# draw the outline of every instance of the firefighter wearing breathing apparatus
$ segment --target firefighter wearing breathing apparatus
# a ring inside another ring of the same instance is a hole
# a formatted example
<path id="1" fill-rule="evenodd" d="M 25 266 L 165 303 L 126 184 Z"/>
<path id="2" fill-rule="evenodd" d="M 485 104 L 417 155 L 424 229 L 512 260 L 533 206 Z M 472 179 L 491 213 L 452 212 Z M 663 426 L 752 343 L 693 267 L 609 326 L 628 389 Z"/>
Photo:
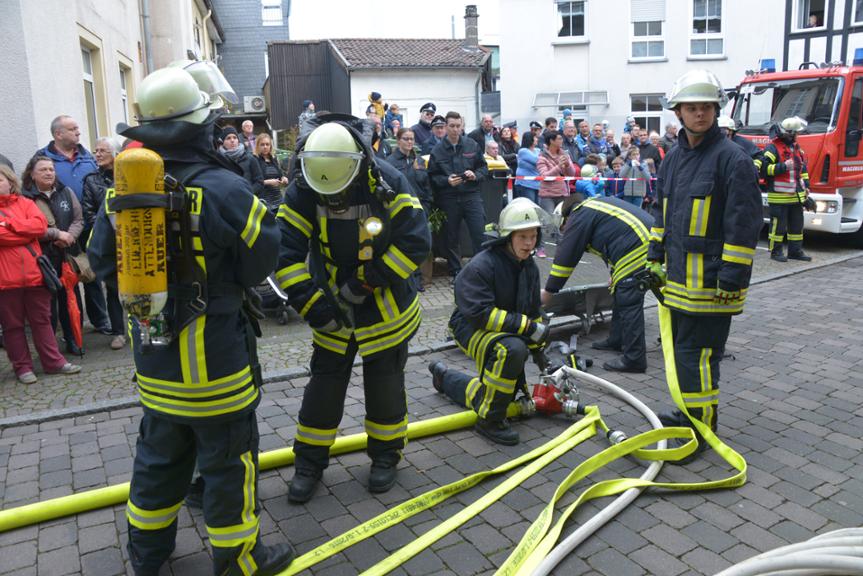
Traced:
<path id="1" fill-rule="evenodd" d="M 574 271 L 585 251 L 599 255 L 611 268 L 611 290 L 614 300 L 611 331 L 607 340 L 594 343 L 593 348 L 622 352 L 622 356 L 605 363 L 602 368 L 612 371 L 643 373 L 646 369 L 646 353 L 644 319 L 644 294 L 635 275 L 645 268 L 650 228 L 654 220 L 645 211 L 617 198 L 589 198 L 581 203 L 570 206 L 572 212 L 561 215 L 566 218 L 562 239 L 557 248 L 554 261 L 542 295 L 543 304 L 548 304 L 553 294 L 559 292 Z"/>
<path id="2" fill-rule="evenodd" d="M 277 216 L 282 235 L 276 279 L 294 307 L 313 329 L 313 352 L 310 364 L 311 377 L 304 392 L 294 444 L 295 472 L 287 497 L 292 503 L 309 501 L 329 461 L 329 450 L 336 438 L 356 352 L 362 356 L 366 414 L 367 452 L 372 461 L 368 484 L 369 492 L 385 492 L 393 486 L 407 431 L 407 413 L 404 372 L 409 341 L 420 324 L 419 300 L 411 274 L 427 256 L 431 242 L 426 217 L 406 178 L 389 164 L 377 161 L 368 141 L 360 133 L 362 122 L 351 116 L 333 114 L 316 117 L 317 126 L 298 146 L 298 165 Z"/>
<path id="3" fill-rule="evenodd" d="M 672 344 L 673 354 L 666 353 L 666 374 L 670 389 L 679 388 L 684 406 L 673 412 L 659 415 L 665 426 L 694 426 L 690 418 L 716 430 L 717 420 L 719 365 L 730 329 L 731 317 L 742 312 L 750 277 L 758 234 L 762 224 L 760 192 L 753 160 L 738 146 L 723 136 L 717 123 L 718 113 L 728 100 L 717 77 L 707 70 L 694 70 L 683 75 L 675 83 L 666 104 L 667 108 L 674 111 L 683 126 L 676 145 L 668 152 L 658 174 L 654 224 L 650 231 L 647 268 L 655 275 L 667 278 L 663 292 L 665 309 L 660 310 L 664 348 Z M 698 451 L 705 449 L 705 442 L 699 437 Z"/>
<path id="4" fill-rule="evenodd" d="M 129 313 L 137 382 L 143 409 L 126 514 L 129 526 L 129 556 L 136 575 L 155 575 L 174 549 L 178 517 L 196 463 L 205 482 L 203 513 L 213 553 L 213 573 L 248 576 L 277 574 L 289 565 L 295 555 L 289 544 L 266 546 L 260 542 L 257 491 L 258 433 L 255 409 L 260 399 L 260 369 L 255 356 L 253 326 L 246 313 L 246 289 L 261 282 L 277 263 L 279 234 L 275 219 L 252 193 L 248 182 L 223 164 L 212 145 L 213 128 L 223 106 L 221 98 L 233 95 L 217 68 L 207 62 L 186 62 L 155 71 L 143 80 L 137 93 L 138 127 L 118 126 L 118 132 L 145 145 L 119 154 L 116 163 L 116 189 L 109 190 L 89 241 L 88 256 L 97 275 L 109 283 L 118 283 L 121 299 Z"/>
<path id="5" fill-rule="evenodd" d="M 814 210 L 815 204 L 809 196 L 809 179 L 805 155 L 797 143 L 797 135 L 807 127 L 807 121 L 795 116 L 784 119 L 770 128 L 771 143 L 765 148 L 763 155 L 762 176 L 766 179 L 770 219 L 769 240 L 772 260 L 786 263 L 788 259 L 811 261 L 811 257 L 802 250 L 803 232 L 803 208 Z M 784 243 L 787 237 L 788 243 L 787 257 L 784 252 Z"/>
<path id="6" fill-rule="evenodd" d="M 498 228 L 500 238 L 485 243 L 483 250 L 473 257 L 455 279 L 456 306 L 449 323 L 449 328 L 460 348 L 476 362 L 477 378 L 446 367 L 441 361 L 433 362 L 429 365 L 434 387 L 458 404 L 474 410 L 479 415 L 474 429 L 487 438 L 503 445 L 516 445 L 520 437 L 506 419 L 507 407 L 519 389 L 525 390 L 524 366 L 531 351 L 538 350 L 545 344 L 550 329 L 541 316 L 539 271 L 532 254 L 539 241 L 545 213 L 527 198 L 516 198 L 501 211 Z"/>

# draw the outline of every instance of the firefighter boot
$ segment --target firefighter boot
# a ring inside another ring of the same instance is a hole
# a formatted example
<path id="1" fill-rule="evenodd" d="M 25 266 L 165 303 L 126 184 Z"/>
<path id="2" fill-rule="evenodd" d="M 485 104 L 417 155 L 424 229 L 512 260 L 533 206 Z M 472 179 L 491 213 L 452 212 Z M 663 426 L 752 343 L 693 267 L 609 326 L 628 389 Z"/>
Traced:
<path id="1" fill-rule="evenodd" d="M 435 389 L 438 393 L 443 393 L 443 377 L 447 370 L 446 364 L 440 361 L 433 361 L 428 366 L 428 368 L 431 373 L 433 378 L 432 382 Z"/>
<path id="2" fill-rule="evenodd" d="M 510 426 L 509 422 L 505 419 L 498 421 L 492 421 L 482 418 L 478 418 L 475 425 L 476 431 L 490 440 L 503 445 L 517 445 L 520 441 L 518 433 Z"/>
<path id="3" fill-rule="evenodd" d="M 789 242 L 789 247 L 787 257 L 789 259 L 803 261 L 808 262 L 812 260 L 812 257 L 806 254 L 802 249 L 802 241 L 795 241 L 793 242 Z"/>
<path id="4" fill-rule="evenodd" d="M 610 337 L 608 339 L 594 342 L 590 345 L 592 349 L 608 351 L 613 351 L 622 352 L 622 347 L 619 342 L 616 343 L 612 341 Z"/>
<path id="5" fill-rule="evenodd" d="M 310 500 L 322 476 L 322 472 L 318 470 L 304 467 L 300 468 L 295 468 L 295 474 L 290 484 L 288 495 L 289 502 L 296 503 L 304 503 Z"/>
<path id="6" fill-rule="evenodd" d="M 622 356 L 621 356 L 610 361 L 603 363 L 603 369 L 610 371 L 628 373 L 644 373 L 646 370 L 646 362 L 643 364 L 631 364 Z"/>
<path id="7" fill-rule="evenodd" d="M 662 412 L 658 414 L 659 421 L 666 427 L 688 427 L 693 428 L 698 445 L 696 449 L 689 455 L 676 461 L 668 461 L 669 464 L 680 465 L 688 464 L 697 459 L 697 457 L 707 449 L 709 445 L 693 426 L 688 417 L 678 410 L 671 412 Z M 684 445 L 689 440 L 681 439 L 672 439 L 668 441 L 668 448 L 678 448 Z M 717 428 L 718 414 L 716 409 L 714 409 L 714 417 L 710 428 L 715 432 Z M 701 409 L 694 409 L 690 412 L 694 418 L 700 418 L 701 414 Z"/>
<path id="8" fill-rule="evenodd" d="M 283 572 L 292 562 L 295 556 L 295 552 L 292 546 L 288 543 L 281 543 L 271 546 L 266 546 L 260 543 L 254 548 L 253 557 L 258 567 L 252 576 L 275 576 Z M 237 572 L 238 575 L 242 573 Z"/>
<path id="9" fill-rule="evenodd" d="M 784 255 L 783 243 L 776 242 L 771 250 L 771 259 L 780 262 L 787 262 L 788 258 Z"/>
<path id="10" fill-rule="evenodd" d="M 371 467 L 368 482 L 368 490 L 372 493 L 383 493 L 388 491 L 392 488 L 396 481 L 397 473 L 397 464 L 390 464 L 389 462 L 377 461 L 373 461 Z"/>

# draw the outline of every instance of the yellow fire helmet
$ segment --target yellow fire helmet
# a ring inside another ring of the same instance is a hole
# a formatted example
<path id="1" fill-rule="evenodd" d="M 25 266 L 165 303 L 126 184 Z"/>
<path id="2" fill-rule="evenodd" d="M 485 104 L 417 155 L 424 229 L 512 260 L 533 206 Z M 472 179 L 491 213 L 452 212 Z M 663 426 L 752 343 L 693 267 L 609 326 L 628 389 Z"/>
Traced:
<path id="1" fill-rule="evenodd" d="M 300 163 L 305 182 L 318 194 L 329 196 L 338 194 L 346 190 L 357 176 L 364 156 L 360 147 L 346 127 L 335 122 L 328 122 L 314 129 L 308 136 L 304 148 L 299 154 Z"/>

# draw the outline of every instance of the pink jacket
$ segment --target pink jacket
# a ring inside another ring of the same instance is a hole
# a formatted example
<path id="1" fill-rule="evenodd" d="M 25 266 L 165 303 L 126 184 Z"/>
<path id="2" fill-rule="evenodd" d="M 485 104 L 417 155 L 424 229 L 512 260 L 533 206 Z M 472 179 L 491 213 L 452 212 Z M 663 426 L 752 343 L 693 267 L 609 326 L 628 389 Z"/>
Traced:
<path id="1" fill-rule="evenodd" d="M 561 149 L 558 154 L 554 155 L 545 150 L 540 153 L 537 163 L 537 169 L 541 177 L 572 176 L 577 176 L 580 172 L 572 162 L 568 162 L 566 169 L 561 170 L 559 163 L 562 158 L 569 158 L 567 152 Z M 539 197 L 564 197 L 569 195 L 569 182 L 565 181 L 541 181 L 539 192 Z"/>

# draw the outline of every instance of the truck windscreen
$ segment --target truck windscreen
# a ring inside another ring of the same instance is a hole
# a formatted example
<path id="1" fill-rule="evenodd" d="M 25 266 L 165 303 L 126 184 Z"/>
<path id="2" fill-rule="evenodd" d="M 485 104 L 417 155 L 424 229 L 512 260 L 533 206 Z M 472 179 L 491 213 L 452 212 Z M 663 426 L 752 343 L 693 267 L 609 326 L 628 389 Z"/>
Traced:
<path id="1" fill-rule="evenodd" d="M 739 134 L 767 135 L 771 124 L 792 116 L 799 116 L 808 122 L 806 133 L 824 133 L 835 128 L 844 79 L 836 77 L 787 80 L 759 83 L 748 83 L 741 86 L 736 100 L 733 117 L 740 127 Z"/>

